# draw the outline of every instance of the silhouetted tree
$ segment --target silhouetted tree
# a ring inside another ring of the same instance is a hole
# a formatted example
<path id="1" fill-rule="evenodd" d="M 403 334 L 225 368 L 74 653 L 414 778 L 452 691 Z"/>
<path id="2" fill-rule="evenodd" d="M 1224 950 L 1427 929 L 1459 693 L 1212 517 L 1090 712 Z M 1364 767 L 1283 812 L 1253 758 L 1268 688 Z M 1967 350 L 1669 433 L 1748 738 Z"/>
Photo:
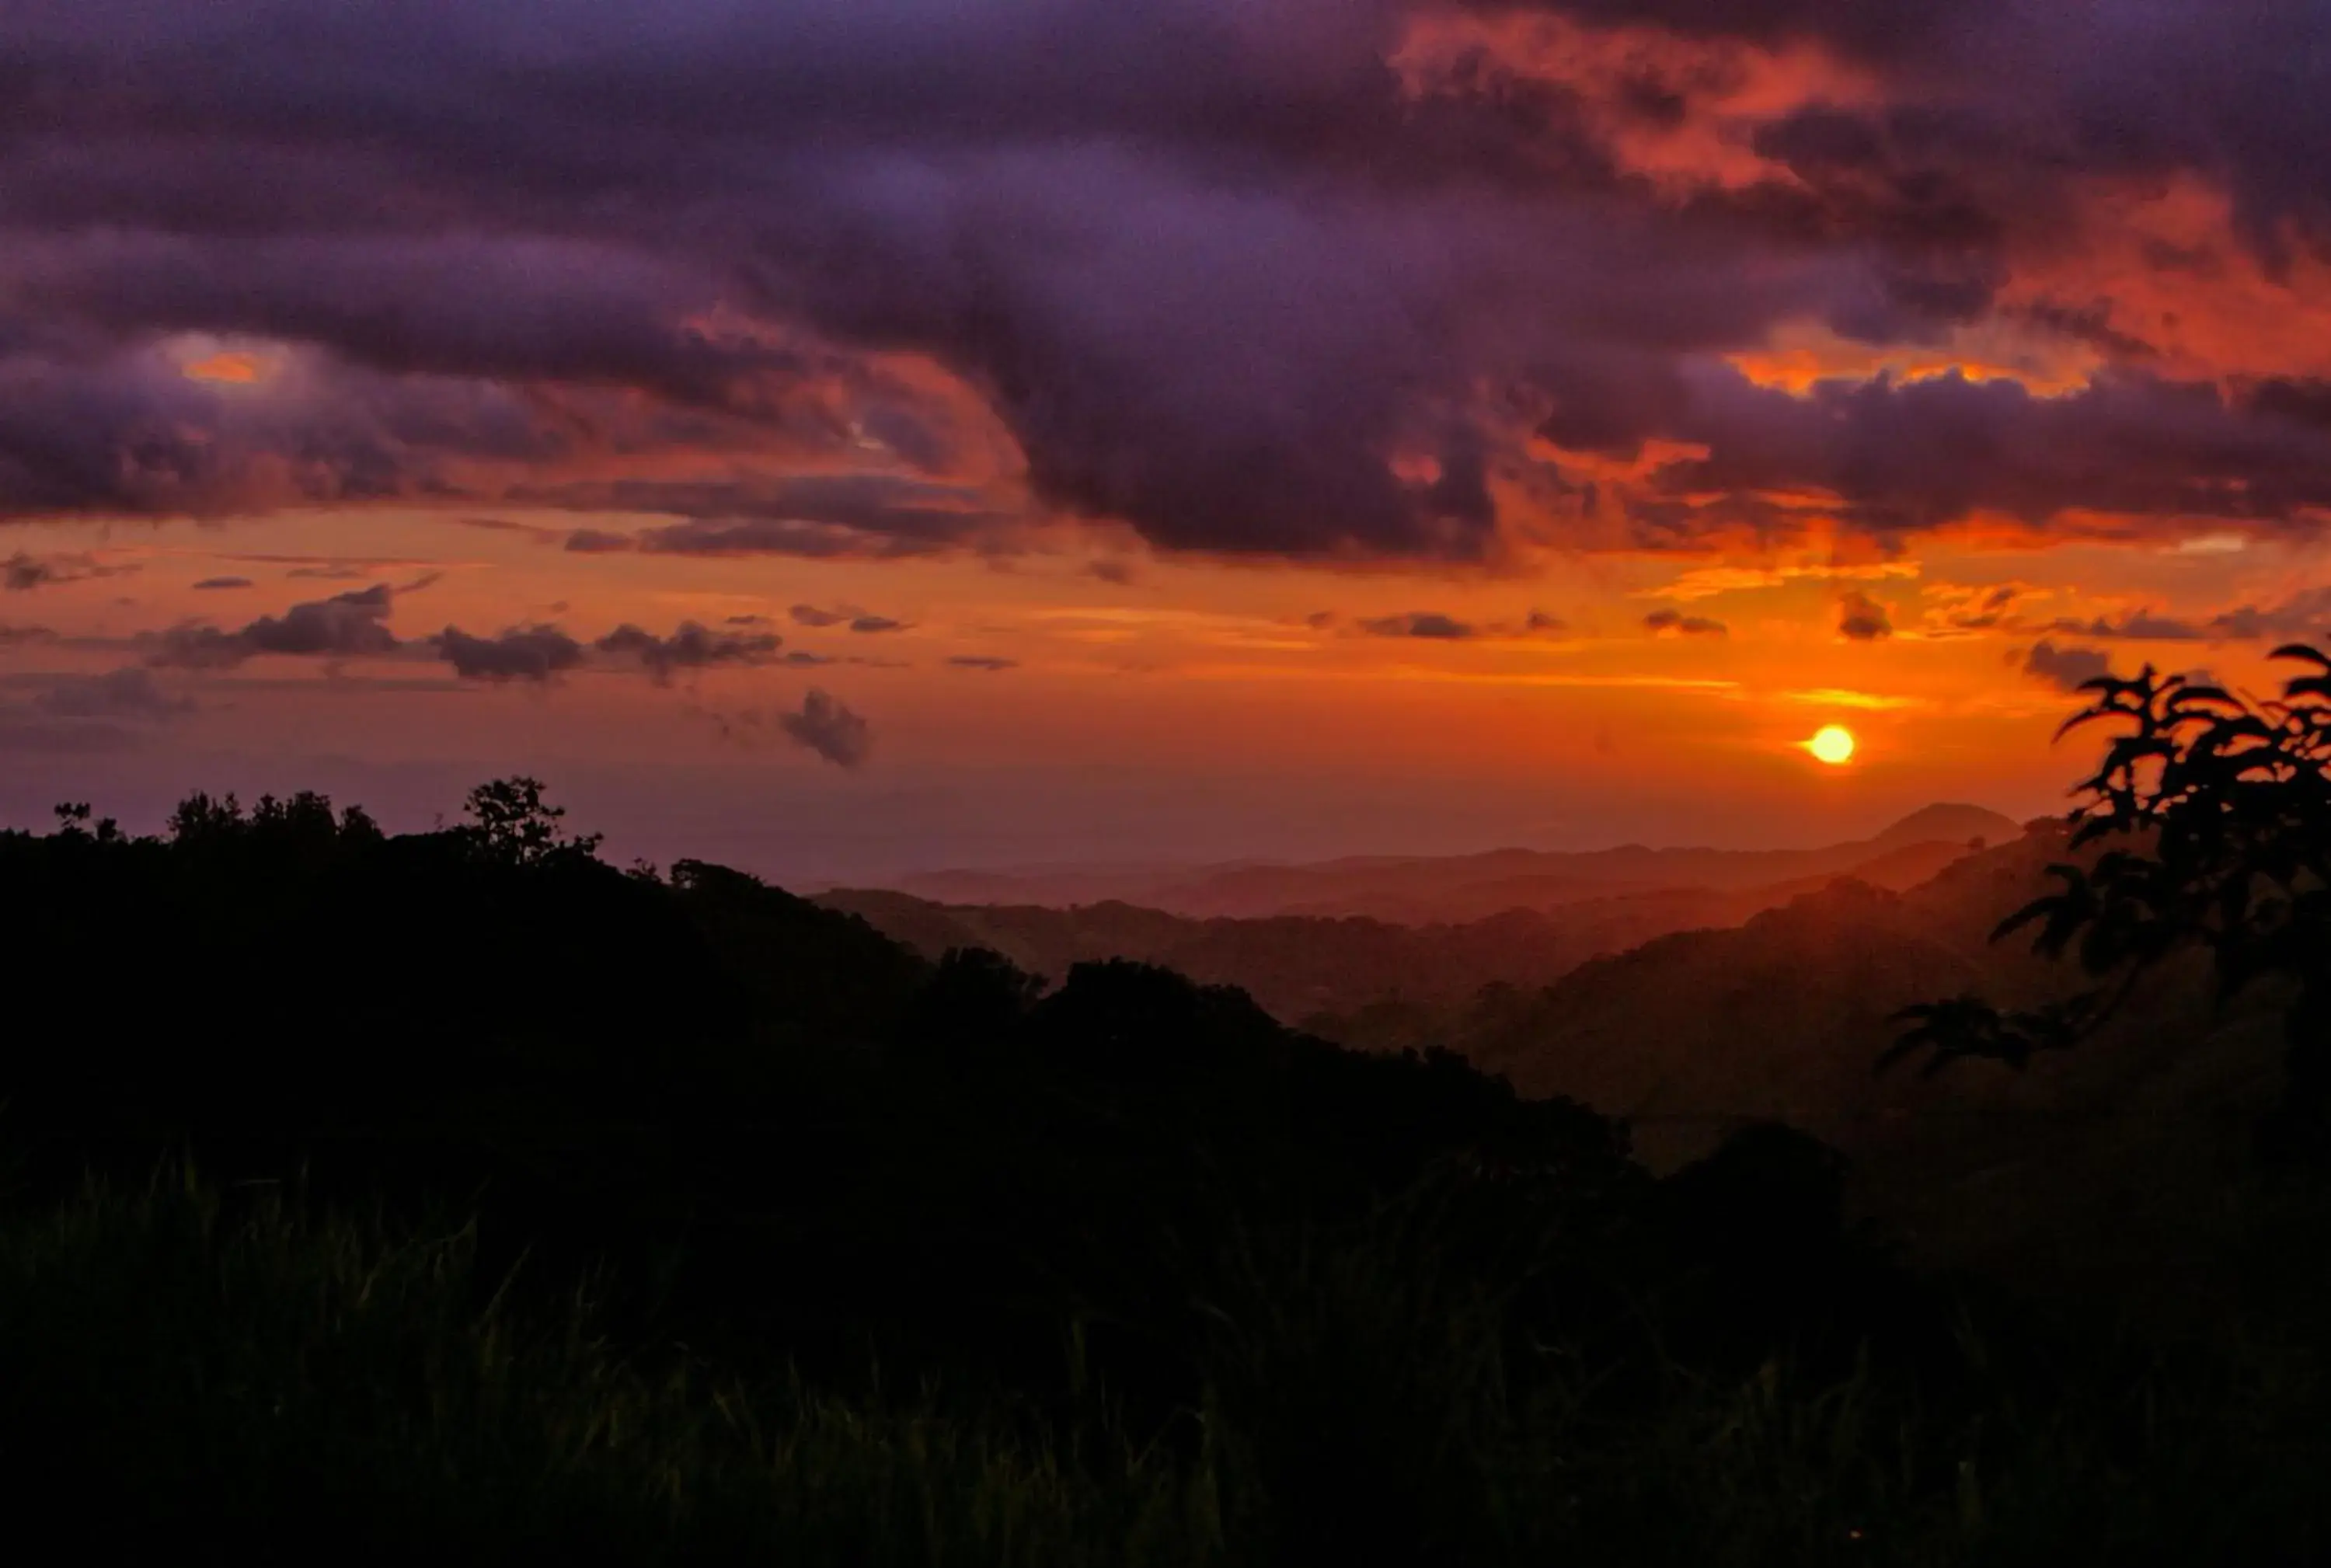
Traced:
<path id="1" fill-rule="evenodd" d="M 473 824 L 464 831 L 488 858 L 520 865 L 532 865 L 557 857 L 590 858 L 595 854 L 602 834 L 572 835 L 560 827 L 566 811 L 544 802 L 544 784 L 531 777 L 517 775 L 480 784 L 470 793 L 464 807 Z"/>
<path id="2" fill-rule="evenodd" d="M 216 799 L 203 792 L 195 792 L 181 800 L 167 820 L 166 832 L 173 843 L 186 845 L 223 841 L 241 832 L 245 824 L 243 812 L 236 796 L 232 793 Z"/>
<path id="3" fill-rule="evenodd" d="M 2287 682 L 2281 700 L 2260 702 L 2148 666 L 2134 679 L 2099 678 L 2080 688 L 2095 698 L 2058 733 L 2100 722 L 2117 727 L 2096 773 L 2077 785 L 2072 848 L 2102 847 L 2089 866 L 2064 862 L 2049 868 L 2063 887 L 2009 917 L 1993 939 L 2037 925 L 2036 950 L 2051 957 L 2070 954 L 2098 985 L 2078 997 L 2041 1009 L 2007 1012 L 1968 996 L 1906 1010 L 1909 1028 L 1879 1065 L 1927 1052 L 1929 1073 L 1960 1058 L 1986 1057 L 2021 1067 L 2040 1051 L 2065 1047 L 2093 1031 L 2125 1003 L 2136 983 L 2174 952 L 2199 947 L 2209 954 L 2222 1000 L 2270 975 L 2296 984 L 2285 1015 L 2290 1116 L 2311 1122 L 2331 1107 L 2331 658 L 2308 645 L 2288 645 L 2273 655 L 2312 667 Z"/>

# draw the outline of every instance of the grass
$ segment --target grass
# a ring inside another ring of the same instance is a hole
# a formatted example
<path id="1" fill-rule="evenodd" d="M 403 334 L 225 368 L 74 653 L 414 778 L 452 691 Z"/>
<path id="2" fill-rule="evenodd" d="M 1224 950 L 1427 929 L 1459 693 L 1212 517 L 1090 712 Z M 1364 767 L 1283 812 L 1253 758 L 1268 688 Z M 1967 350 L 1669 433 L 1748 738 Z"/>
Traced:
<path id="1" fill-rule="evenodd" d="M 1175 1444 L 1131 1442 L 1096 1395 L 1070 1430 L 994 1402 L 958 1407 L 934 1392 L 833 1398 L 789 1382 L 749 1387 L 676 1351 L 625 1356 L 595 1336 L 585 1293 L 517 1292 L 481 1273 L 468 1228 L 423 1234 L 315 1210 L 268 1185 L 222 1190 L 178 1177 L 136 1190 L 94 1186 L 63 1205 L 0 1218 L 0 1471 L 20 1533 L 68 1526 L 85 1553 L 135 1551 L 256 1562 L 779 1563 L 820 1565 L 1573 1564 L 1598 1568 L 2310 1562 L 2330 1545 L 2319 1479 L 2331 1458 L 2330 1407 L 2308 1361 L 2223 1344 L 2192 1360 L 2096 1352 L 2069 1368 L 2001 1364 L 1971 1337 L 1946 1375 L 1923 1382 L 1870 1364 L 1817 1378 L 1774 1360 L 1745 1377 L 1708 1378 L 1666 1364 L 1615 1397 L 1612 1375 L 1500 1327 L 1508 1304 L 1435 1273 L 1431 1225 L 1406 1211 L 1376 1226 L 1296 1236 L 1233 1234 L 1203 1276 L 1209 1392 Z"/>
<path id="2" fill-rule="evenodd" d="M 652 1366 L 625 1360 L 593 1336 L 587 1302 L 533 1322 L 478 1272 L 471 1231 L 408 1238 L 375 1224 L 310 1213 L 268 1188 L 230 1193 L 182 1181 L 132 1193 L 94 1188 L 72 1203 L 0 1227 L 0 1458 L 23 1510 L 57 1505 L 90 1545 L 207 1547 L 240 1561 L 383 1562 L 559 1559 L 565 1563 L 775 1562 L 808 1564 L 1177 1564 L 1213 1561 L 1221 1536 L 1204 1470 L 1167 1467 L 1097 1440 L 1067 1453 L 1026 1440 L 1003 1418 L 947 1413 L 931 1402 L 839 1403 L 793 1385 L 747 1390 L 674 1354 Z"/>

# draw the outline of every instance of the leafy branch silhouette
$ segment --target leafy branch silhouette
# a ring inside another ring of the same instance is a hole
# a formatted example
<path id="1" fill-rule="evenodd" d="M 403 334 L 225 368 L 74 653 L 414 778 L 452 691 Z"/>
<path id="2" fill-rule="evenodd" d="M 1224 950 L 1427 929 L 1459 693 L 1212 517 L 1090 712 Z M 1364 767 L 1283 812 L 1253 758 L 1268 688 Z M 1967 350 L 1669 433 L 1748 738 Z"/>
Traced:
<path id="1" fill-rule="evenodd" d="M 2080 687 L 2093 700 L 2060 727 L 2058 737 L 2098 723 L 2117 729 L 2096 772 L 2075 786 L 2070 849 L 2103 846 L 2091 864 L 2057 863 L 2048 869 L 2062 886 L 2012 914 L 1992 933 L 1994 942 L 2035 926 L 2034 951 L 2053 959 L 2070 955 L 2099 987 L 2041 1009 L 2004 1012 L 1974 996 L 1919 1004 L 1896 1016 L 1908 1028 L 1879 1061 L 1880 1071 L 1923 1053 L 1930 1075 L 1956 1060 L 1981 1057 L 2023 1068 L 2040 1052 L 2067 1048 L 2092 1034 L 2124 1006 L 2138 980 L 2174 952 L 2197 947 L 2209 953 L 2222 1002 L 2266 976 L 2286 977 L 2298 987 L 2284 1015 L 2292 1109 L 2320 1110 L 2331 1088 L 2331 657 L 2311 646 L 2291 643 L 2271 656 L 2308 667 L 2287 681 L 2280 700 L 2261 701 L 2147 665 L 2136 678 L 2098 677 Z"/>

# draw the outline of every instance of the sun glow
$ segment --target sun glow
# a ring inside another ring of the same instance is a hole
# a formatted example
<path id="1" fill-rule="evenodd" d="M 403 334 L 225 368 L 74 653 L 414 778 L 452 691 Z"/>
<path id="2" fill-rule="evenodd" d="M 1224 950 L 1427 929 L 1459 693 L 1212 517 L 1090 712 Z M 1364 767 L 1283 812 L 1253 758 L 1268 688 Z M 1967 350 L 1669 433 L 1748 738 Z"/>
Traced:
<path id="1" fill-rule="evenodd" d="M 1833 725 L 1822 727 L 1803 745 L 1812 755 L 1820 762 L 1832 765 L 1842 765 L 1851 761 L 1856 752 L 1856 740 L 1852 734 L 1842 727 Z"/>

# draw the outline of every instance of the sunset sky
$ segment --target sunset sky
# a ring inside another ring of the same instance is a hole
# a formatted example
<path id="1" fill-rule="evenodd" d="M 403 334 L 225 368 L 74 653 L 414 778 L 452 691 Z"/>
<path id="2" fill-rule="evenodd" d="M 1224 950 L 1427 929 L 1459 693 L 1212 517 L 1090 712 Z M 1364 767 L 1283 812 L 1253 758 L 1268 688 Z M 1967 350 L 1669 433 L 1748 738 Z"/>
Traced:
<path id="1" fill-rule="evenodd" d="M 10 0 L 0 24 L 0 823 L 32 827 L 68 798 L 148 830 L 185 791 L 320 789 L 421 827 L 489 774 L 534 772 L 623 858 L 699 854 L 802 882 L 941 866 L 1842 839 L 1936 799 L 2053 811 L 2084 755 L 2049 742 L 2081 678 L 2150 663 L 2268 690 L 2272 646 L 2331 632 L 2331 25 L 2317 0 Z M 1802 744 L 1833 723 L 1860 739 L 1850 765 L 1824 767 Z"/>

